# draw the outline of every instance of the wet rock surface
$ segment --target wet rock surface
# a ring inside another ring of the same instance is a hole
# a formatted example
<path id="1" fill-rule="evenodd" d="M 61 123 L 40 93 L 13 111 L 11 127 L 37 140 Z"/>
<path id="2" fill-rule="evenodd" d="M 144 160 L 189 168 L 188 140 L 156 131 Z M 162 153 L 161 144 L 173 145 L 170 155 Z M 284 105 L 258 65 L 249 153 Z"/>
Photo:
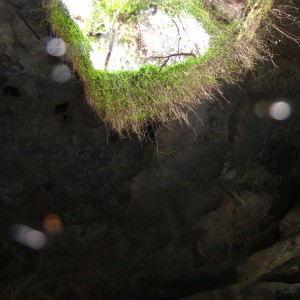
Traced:
<path id="1" fill-rule="evenodd" d="M 56 82 L 52 77 L 53 68 L 62 62 L 46 53 L 45 46 L 50 37 L 49 25 L 40 26 L 43 16 L 36 1 L 16 1 L 0 0 L 0 220 L 1 229 L 0 252 L 0 299 L 113 299 L 300 299 L 300 251 L 299 168 L 300 132 L 299 106 L 300 94 L 300 50 L 289 40 L 277 47 L 276 68 L 271 64 L 263 66 L 254 79 L 251 73 L 240 86 L 226 86 L 224 92 L 227 100 L 199 105 L 196 115 L 190 114 L 191 127 L 175 125 L 171 130 L 160 129 L 155 142 L 138 142 L 134 137 L 121 140 L 108 131 L 104 124 L 94 116 L 85 99 L 81 85 L 74 76 L 66 82 Z M 59 215 L 63 223 L 63 230 L 57 235 L 47 234 L 47 246 L 40 250 L 34 250 L 15 241 L 10 233 L 13 225 L 22 224 L 44 232 L 43 219 L 49 212 Z M 273 120 L 269 117 L 259 117 L 254 113 L 258 103 L 270 103 L 284 98 L 292 108 L 292 115 L 284 121 Z"/>

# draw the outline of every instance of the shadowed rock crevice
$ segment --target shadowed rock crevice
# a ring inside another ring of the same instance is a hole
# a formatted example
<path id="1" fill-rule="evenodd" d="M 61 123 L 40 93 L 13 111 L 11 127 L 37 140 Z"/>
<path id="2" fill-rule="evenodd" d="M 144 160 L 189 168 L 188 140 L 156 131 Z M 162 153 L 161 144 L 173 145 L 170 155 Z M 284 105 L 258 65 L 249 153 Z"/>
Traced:
<path id="1" fill-rule="evenodd" d="M 20 97 L 21 95 L 18 89 L 12 86 L 7 86 L 3 88 L 2 91 L 4 96 Z"/>

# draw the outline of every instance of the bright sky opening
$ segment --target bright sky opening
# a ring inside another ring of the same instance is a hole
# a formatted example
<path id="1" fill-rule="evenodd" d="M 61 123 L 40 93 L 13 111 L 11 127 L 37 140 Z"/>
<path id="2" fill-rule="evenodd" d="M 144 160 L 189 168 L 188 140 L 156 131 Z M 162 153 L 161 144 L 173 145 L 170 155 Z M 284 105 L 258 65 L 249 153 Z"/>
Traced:
<path id="1" fill-rule="evenodd" d="M 137 35 L 142 37 L 137 45 L 121 42 L 122 38 L 117 35 L 111 52 L 109 56 L 109 64 L 106 60 L 109 50 L 111 38 L 110 33 L 104 33 L 95 41 L 91 42 L 92 49 L 90 57 L 95 69 L 107 69 L 112 71 L 119 70 L 134 70 L 145 64 L 164 65 L 166 58 L 168 64 L 182 61 L 188 56 L 195 56 L 202 55 L 207 51 L 210 37 L 196 20 L 192 17 L 188 15 L 183 15 L 175 17 L 171 17 L 164 13 L 158 10 L 154 15 L 150 14 L 146 23 L 140 22 L 137 27 L 129 31 L 130 37 L 132 41 L 137 40 Z M 68 8 L 71 15 L 81 29 L 84 27 L 84 20 L 91 19 L 92 11 L 92 0 L 62 0 Z"/>

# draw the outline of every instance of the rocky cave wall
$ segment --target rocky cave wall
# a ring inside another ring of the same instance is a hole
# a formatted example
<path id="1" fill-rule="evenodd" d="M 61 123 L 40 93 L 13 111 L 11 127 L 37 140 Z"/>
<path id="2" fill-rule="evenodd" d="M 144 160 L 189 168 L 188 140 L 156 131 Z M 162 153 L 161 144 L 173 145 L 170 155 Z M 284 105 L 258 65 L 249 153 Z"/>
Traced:
<path id="1" fill-rule="evenodd" d="M 241 86 L 224 86 L 224 97 L 213 103 L 207 102 L 199 106 L 197 113 L 190 116 L 191 127 L 176 125 L 170 130 L 160 129 L 155 141 L 139 142 L 133 137 L 122 140 L 110 133 L 102 122 L 96 118 L 85 101 L 82 87 L 75 76 L 63 83 L 55 82 L 51 75 L 54 67 L 62 63 L 59 59 L 46 54 L 45 45 L 50 37 L 49 25 L 41 22 L 43 16 L 37 9 L 39 2 L 34 0 L 0 0 L 0 219 L 1 231 L 0 250 L 0 299 L 8 300 L 63 299 L 112 299 L 194 299 L 300 299 L 300 233 L 299 172 L 300 51 L 297 45 L 287 40 L 276 46 L 275 66 L 268 62 L 253 74 L 248 74 Z M 13 224 L 22 224 L 43 231 L 43 217 L 50 213 L 56 213 L 63 220 L 63 231 L 58 235 L 48 237 L 48 245 L 38 252 L 14 241 L 10 233 Z M 255 104 L 272 102 L 279 99 L 286 99 L 292 107 L 292 114 L 286 121 L 275 121 L 268 117 L 260 118 L 255 114 Z"/>

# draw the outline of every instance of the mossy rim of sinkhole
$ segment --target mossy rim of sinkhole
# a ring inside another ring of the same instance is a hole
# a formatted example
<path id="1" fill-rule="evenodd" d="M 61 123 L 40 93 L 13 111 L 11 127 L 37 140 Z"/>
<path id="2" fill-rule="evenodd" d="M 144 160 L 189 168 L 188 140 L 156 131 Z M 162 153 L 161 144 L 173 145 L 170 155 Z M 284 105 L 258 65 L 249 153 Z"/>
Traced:
<path id="1" fill-rule="evenodd" d="M 174 120 L 184 123 L 188 123 L 188 112 L 194 111 L 196 106 L 204 101 L 213 101 L 217 94 L 222 94 L 220 86 L 224 83 L 234 83 L 240 80 L 247 71 L 255 69 L 259 61 L 272 59 L 268 44 L 274 41 L 272 33 L 276 31 L 285 36 L 278 26 L 278 18 L 293 18 L 286 10 L 287 5 L 281 4 L 285 1 L 267 0 L 249 1 L 238 15 L 233 16 L 230 7 L 214 6 L 207 0 L 176 1 L 180 3 L 189 3 L 189 9 L 195 19 L 200 21 L 203 27 L 211 35 L 209 48 L 204 55 L 200 55 L 196 57 L 188 57 L 182 62 L 169 65 L 163 68 L 153 65 L 145 65 L 136 70 L 124 70 L 118 71 L 98 70 L 94 68 L 89 56 L 91 46 L 89 41 L 71 17 L 65 5 L 59 0 L 43 1 L 43 9 L 46 13 L 46 21 L 50 23 L 53 33 L 65 41 L 67 49 L 63 59 L 69 61 L 71 65 L 83 84 L 87 101 L 94 111 L 105 123 L 108 127 L 122 136 L 130 135 L 133 131 L 140 139 L 145 138 L 147 126 L 159 123 L 169 127 Z M 167 0 L 171 2 L 176 0 Z"/>

